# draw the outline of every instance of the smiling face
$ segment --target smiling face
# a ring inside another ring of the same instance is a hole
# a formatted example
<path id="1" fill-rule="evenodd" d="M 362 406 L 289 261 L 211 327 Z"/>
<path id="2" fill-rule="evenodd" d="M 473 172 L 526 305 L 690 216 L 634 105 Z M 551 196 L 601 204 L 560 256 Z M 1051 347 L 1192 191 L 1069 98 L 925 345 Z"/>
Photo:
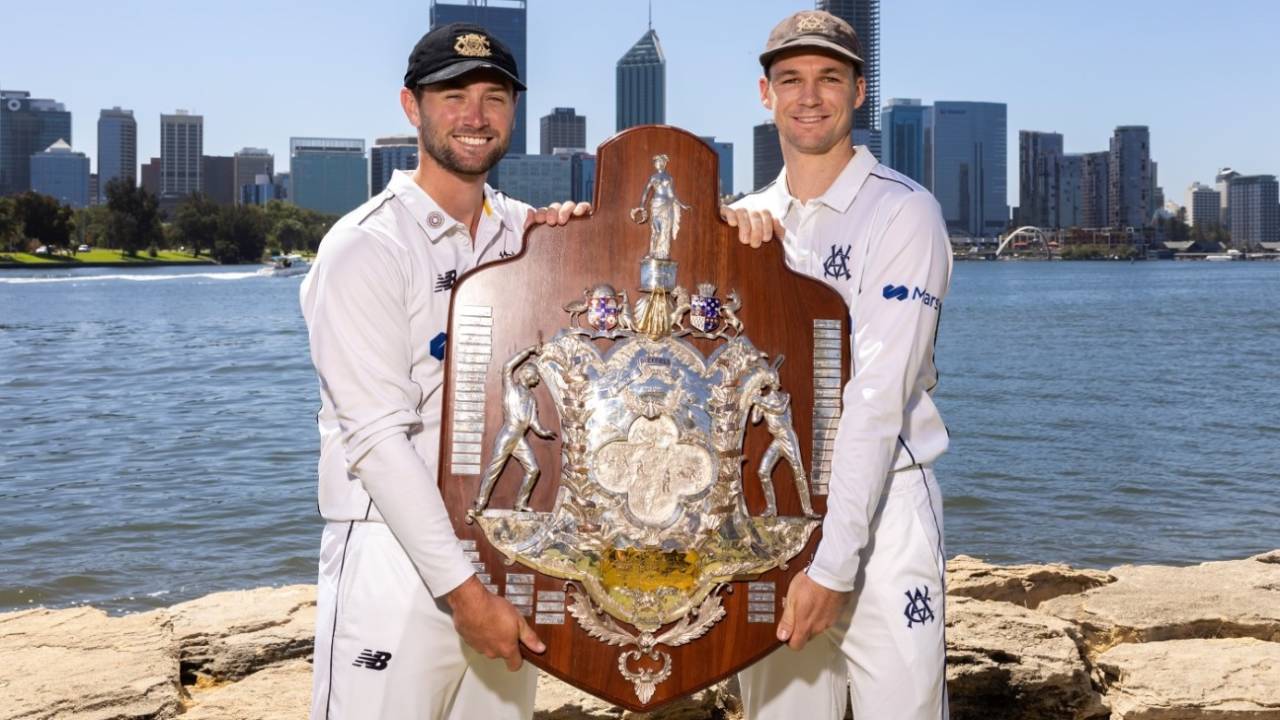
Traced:
<path id="1" fill-rule="evenodd" d="M 847 61 L 810 50 L 802 50 L 777 57 L 770 65 L 767 76 L 760 79 L 761 100 L 765 107 L 772 110 L 783 148 L 806 154 L 824 155 L 841 145 L 850 144 L 854 109 L 862 104 L 865 94 L 865 80 L 855 74 L 852 64 Z"/>
<path id="2" fill-rule="evenodd" d="M 515 94 L 510 82 L 493 73 L 478 72 L 465 75 L 461 78 L 428 86 L 421 90 L 406 109 L 411 121 L 417 127 L 420 145 L 429 159 L 447 171 L 464 176 L 481 176 L 488 172 L 501 158 L 509 147 L 515 116 Z"/>

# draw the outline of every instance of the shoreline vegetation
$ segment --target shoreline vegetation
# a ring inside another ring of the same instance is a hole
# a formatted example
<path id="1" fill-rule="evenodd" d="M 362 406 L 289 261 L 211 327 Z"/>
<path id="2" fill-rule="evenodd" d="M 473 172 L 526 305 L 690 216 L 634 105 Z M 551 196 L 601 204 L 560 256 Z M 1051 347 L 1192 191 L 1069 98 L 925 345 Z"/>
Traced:
<path id="1" fill-rule="evenodd" d="M 1280 549 L 1251 557 L 1187 566 L 1123 565 L 1104 571 L 1060 565 L 995 565 L 963 555 L 948 560 L 945 614 L 950 712 L 953 720 L 1187 720 L 1191 718 L 1277 718 L 1280 691 Z M 0 686 L 9 700 L 0 704 L 0 720 L 102 720 L 106 718 L 205 720 L 304 720 L 309 705 L 316 587 L 294 585 L 217 593 L 148 612 L 113 617 L 91 606 L 0 612 Z M 741 720 L 738 684 L 730 679 L 643 716 L 623 711 L 545 674 L 540 674 L 535 720 Z"/>
<path id="2" fill-rule="evenodd" d="M 154 257 L 147 253 L 130 256 L 119 250 L 95 249 L 73 255 L 58 254 L 54 255 L 39 255 L 31 253 L 0 253 L 0 268 L 43 269 L 53 270 L 86 267 L 147 267 L 177 265 L 212 265 L 219 264 L 207 256 L 194 256 L 188 253 L 168 250 L 159 250 Z"/>

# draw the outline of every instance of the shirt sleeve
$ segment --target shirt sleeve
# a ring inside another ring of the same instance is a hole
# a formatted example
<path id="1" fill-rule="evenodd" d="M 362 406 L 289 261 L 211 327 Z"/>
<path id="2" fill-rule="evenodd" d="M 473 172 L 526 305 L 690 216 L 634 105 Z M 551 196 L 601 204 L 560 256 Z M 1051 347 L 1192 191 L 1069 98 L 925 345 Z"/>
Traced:
<path id="1" fill-rule="evenodd" d="M 303 290 L 303 307 L 308 326 L 312 359 L 321 383 L 336 411 L 348 472 L 360 480 L 385 521 L 410 558 L 432 595 L 438 598 L 455 588 L 475 572 L 458 543 L 432 471 L 413 447 L 409 435 L 423 424 L 417 412 L 421 391 L 411 379 L 412 349 L 407 300 L 407 281 L 393 253 L 359 227 L 345 227 L 329 233 Z"/>
<path id="2" fill-rule="evenodd" d="M 872 518 L 880 502 L 903 424 L 906 405 L 921 377 L 922 365 L 931 358 L 941 304 L 949 282 L 951 253 L 948 235 L 937 202 L 926 192 L 914 192 L 903 201 L 879 238 L 871 238 L 853 321 L 853 373 L 843 392 L 843 409 L 833 449 L 828 510 L 823 523 L 823 536 L 807 573 L 816 582 L 834 591 L 853 591 L 860 564 L 860 554 L 868 543 Z"/>

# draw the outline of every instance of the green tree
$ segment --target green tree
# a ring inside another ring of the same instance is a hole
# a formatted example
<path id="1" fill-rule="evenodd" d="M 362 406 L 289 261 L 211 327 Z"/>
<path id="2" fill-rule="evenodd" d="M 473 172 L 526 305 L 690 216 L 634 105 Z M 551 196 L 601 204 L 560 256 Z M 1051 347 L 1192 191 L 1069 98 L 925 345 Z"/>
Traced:
<path id="1" fill-rule="evenodd" d="M 23 231 L 26 237 L 33 239 L 48 247 L 51 253 L 54 248 L 66 248 L 71 239 L 73 210 L 50 196 L 32 192 L 24 192 L 15 197 L 15 211 L 23 226 Z"/>
<path id="2" fill-rule="evenodd" d="M 215 204 L 205 194 L 193 194 L 185 199 L 176 209 L 174 222 L 181 244 L 190 248 L 193 255 L 198 256 L 204 251 L 212 249 L 218 234 L 221 215 L 221 208 Z"/>
<path id="3" fill-rule="evenodd" d="M 119 249 L 126 255 L 136 256 L 139 250 L 162 243 L 163 235 L 156 197 L 126 179 L 116 178 L 107 184 L 106 191 L 110 215 L 106 235 L 108 247 Z"/>
<path id="4" fill-rule="evenodd" d="M 83 243 L 92 246 L 98 246 L 104 244 L 110 222 L 110 211 L 105 205 L 94 205 L 77 210 L 74 217 L 75 234 L 76 238 L 73 247 Z"/>
<path id="5" fill-rule="evenodd" d="M 219 263 L 259 262 L 266 247 L 268 225 L 266 215 L 260 207 L 249 205 L 222 207 L 219 214 L 217 234 L 211 253 Z"/>
<path id="6" fill-rule="evenodd" d="M 11 252 L 15 251 L 16 245 L 21 237 L 22 223 L 17 214 L 15 202 L 11 197 L 0 197 L 0 246 L 4 251 Z"/>
<path id="7" fill-rule="evenodd" d="M 282 220 L 276 224 L 270 235 L 274 246 L 279 248 L 281 253 L 289 253 L 306 248 L 309 234 L 306 226 L 300 220 L 290 218 Z"/>

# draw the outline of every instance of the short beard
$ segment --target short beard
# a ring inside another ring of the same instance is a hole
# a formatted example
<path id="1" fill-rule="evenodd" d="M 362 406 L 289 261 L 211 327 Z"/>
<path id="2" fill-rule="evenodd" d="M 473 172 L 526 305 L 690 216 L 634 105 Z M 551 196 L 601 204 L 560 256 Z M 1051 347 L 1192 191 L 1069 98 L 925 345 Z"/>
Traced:
<path id="1" fill-rule="evenodd" d="M 510 144 L 510 135 L 477 162 L 470 165 L 464 163 L 446 141 L 438 143 L 434 140 L 428 124 L 425 118 L 421 118 L 418 130 L 419 145 L 438 165 L 455 174 L 467 176 L 481 176 L 487 174 L 500 160 L 506 153 Z M 500 141 L 499 137 L 494 141 Z"/>

